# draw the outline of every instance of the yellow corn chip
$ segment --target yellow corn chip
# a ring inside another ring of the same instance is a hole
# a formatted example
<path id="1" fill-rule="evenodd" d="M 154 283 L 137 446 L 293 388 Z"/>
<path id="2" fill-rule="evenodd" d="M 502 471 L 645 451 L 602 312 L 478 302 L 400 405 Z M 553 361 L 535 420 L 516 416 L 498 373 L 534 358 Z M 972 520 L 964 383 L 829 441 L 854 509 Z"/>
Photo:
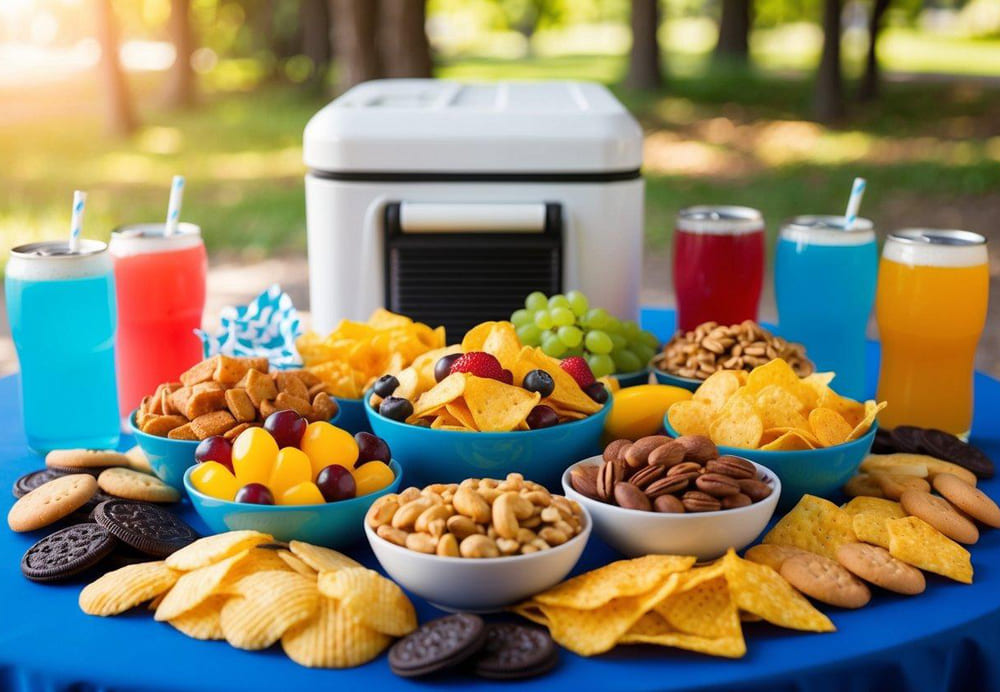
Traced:
<path id="1" fill-rule="evenodd" d="M 803 435 L 801 431 L 794 430 L 782 434 L 775 439 L 765 442 L 766 438 L 762 437 L 761 442 L 760 449 L 766 451 L 796 451 L 813 449 L 814 445 Z"/>
<path id="2" fill-rule="evenodd" d="M 808 420 L 810 428 L 823 447 L 830 447 L 846 442 L 852 430 L 852 426 L 837 412 L 828 408 L 820 407 L 812 410 L 809 414 Z"/>
<path id="3" fill-rule="evenodd" d="M 416 614 L 412 604 L 397 584 L 366 568 L 346 568 L 333 572 L 322 572 L 318 580 L 318 587 L 321 594 L 337 601 L 342 609 L 360 624 L 387 635 L 399 637 L 407 635 L 417 628 Z"/>
<path id="4" fill-rule="evenodd" d="M 464 390 L 464 399 L 475 425 L 475 429 L 485 432 L 508 432 L 513 430 L 524 420 L 541 399 L 537 392 L 530 392 L 520 387 L 515 387 L 493 379 L 476 377 L 469 375 Z"/>
<path id="5" fill-rule="evenodd" d="M 173 569 L 187 571 L 198 569 L 220 561 L 237 553 L 262 543 L 270 542 L 274 540 L 271 535 L 251 530 L 237 530 L 214 535 L 202 538 L 176 551 L 166 558 L 166 565 Z"/>
<path id="6" fill-rule="evenodd" d="M 81 592 L 78 600 L 82 611 L 90 615 L 107 616 L 120 614 L 140 604 L 163 594 L 172 587 L 180 576 L 180 572 L 170 569 L 162 560 L 129 565 L 105 574 L 85 587 Z"/>
<path id="7" fill-rule="evenodd" d="M 509 321 L 497 322 L 493 325 L 479 350 L 489 353 L 495 356 L 504 368 L 510 369 L 516 360 L 522 347 L 513 325 Z"/>
<path id="8" fill-rule="evenodd" d="M 315 616 L 319 606 L 319 594 L 313 581 L 293 572 L 268 570 L 254 573 L 241 580 L 238 587 L 239 594 L 228 600 L 221 609 L 220 622 L 225 639 L 234 647 L 249 650 L 256 650 L 266 648 L 277 642 L 288 629 Z"/>
<path id="9" fill-rule="evenodd" d="M 446 410 L 459 424 L 471 430 L 477 430 L 476 423 L 470 411 L 468 406 L 464 400 L 460 399 L 449 403 L 445 405 Z"/>
<path id="10" fill-rule="evenodd" d="M 456 418 L 446 411 L 439 412 L 430 425 L 431 429 L 440 429 L 464 431 L 468 429 Z"/>
<path id="11" fill-rule="evenodd" d="M 220 622 L 220 612 L 224 604 L 229 597 L 224 595 L 213 595 L 194 608 L 168 621 L 176 629 L 189 637 L 201 640 L 222 640 L 224 637 Z"/>
<path id="12" fill-rule="evenodd" d="M 446 377 L 429 390 L 422 393 L 414 404 L 414 413 L 409 417 L 408 422 L 420 418 L 441 407 L 463 396 L 468 377 L 465 373 L 454 373 Z"/>
<path id="13" fill-rule="evenodd" d="M 702 401 L 691 399 L 677 402 L 671 405 L 667 412 L 668 420 L 672 428 L 680 435 L 709 435 L 709 427 L 713 418 L 713 412 L 708 404 Z"/>
<path id="14" fill-rule="evenodd" d="M 863 436 L 869 431 L 879 412 L 887 406 L 887 402 L 866 401 L 864 404 L 864 413 L 862 418 L 856 422 L 855 427 L 849 435 L 847 440 L 855 440 Z M 848 422 L 851 422 L 851 418 L 847 418 Z"/>
<path id="15" fill-rule="evenodd" d="M 662 616 L 675 630 L 712 639 L 735 635 L 741 631 L 737 610 L 731 599 L 728 584 L 724 576 L 719 576 L 678 591 L 665 598 L 654 610 Z"/>
<path id="16" fill-rule="evenodd" d="M 391 638 L 362 625 L 346 614 L 333 599 L 321 598 L 317 615 L 289 629 L 281 638 L 282 647 L 287 656 L 298 664 L 309 667 L 330 668 L 342 668 L 358 666 L 375 658 L 392 642 Z"/>
<path id="17" fill-rule="evenodd" d="M 973 579 L 973 569 L 969 551 L 943 534 L 921 519 L 910 516 L 905 518 L 887 519 L 886 524 L 889 535 L 889 552 L 893 557 L 926 571 L 930 571 L 963 583 L 971 584 Z"/>
<path id="18" fill-rule="evenodd" d="M 836 552 L 840 545 L 857 541 L 853 529 L 851 516 L 830 501 L 808 494 L 802 497 L 792 510 L 781 519 L 763 539 L 764 543 L 794 546 L 836 560 Z"/>
<path id="19" fill-rule="evenodd" d="M 732 658 L 739 658 L 745 655 L 746 648 L 741 629 L 737 629 L 733 634 L 716 638 L 710 638 L 695 634 L 691 634 L 674 630 L 656 611 L 645 614 L 621 639 L 619 643 L 630 644 L 651 644 L 674 647 L 696 652 Z M 737 616 L 737 626 L 739 621 Z"/>
<path id="20" fill-rule="evenodd" d="M 485 343 L 497 322 L 489 321 L 478 324 L 465 333 L 461 345 L 461 350 L 466 353 L 472 351 L 482 351 Z"/>
<path id="21" fill-rule="evenodd" d="M 250 553 L 248 549 L 214 564 L 186 573 L 180 577 L 161 602 L 155 613 L 154 619 L 158 621 L 168 621 L 195 608 L 215 593 L 231 571 Z"/>
<path id="22" fill-rule="evenodd" d="M 559 360 L 548 356 L 539 348 L 527 347 L 522 348 L 511 368 L 514 378 L 514 382 L 522 382 L 525 375 L 530 371 L 536 369 L 544 370 L 553 378 L 554 388 L 549 398 L 558 403 L 562 408 L 574 410 L 589 414 L 595 413 L 601 409 L 603 405 L 596 402 L 587 395 L 579 386 L 570 374 L 561 368 Z"/>
<path id="23" fill-rule="evenodd" d="M 648 555 L 640 558 L 616 561 L 605 566 L 569 579 L 533 597 L 532 601 L 539 604 L 579 609 L 594 609 L 604 605 L 614 598 L 632 596 L 648 593 L 662 583 L 670 574 L 687 570 L 695 564 L 696 558 L 688 556 Z"/>
<path id="24" fill-rule="evenodd" d="M 396 375 L 399 385 L 393 392 L 393 396 L 407 399 L 412 401 L 421 389 L 420 374 L 413 368 L 405 368 Z"/>
<path id="25" fill-rule="evenodd" d="M 318 572 L 333 571 L 344 568 L 361 567 L 361 564 L 341 553 L 331 549 L 293 540 L 289 544 L 290 551 L 307 565 Z"/>

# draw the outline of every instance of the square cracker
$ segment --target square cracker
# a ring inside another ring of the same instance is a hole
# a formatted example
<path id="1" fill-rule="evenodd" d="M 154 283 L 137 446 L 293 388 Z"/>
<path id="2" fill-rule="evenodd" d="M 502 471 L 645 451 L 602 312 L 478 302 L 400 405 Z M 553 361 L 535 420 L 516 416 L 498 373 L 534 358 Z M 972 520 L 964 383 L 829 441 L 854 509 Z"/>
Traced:
<path id="1" fill-rule="evenodd" d="M 853 529 L 852 516 L 833 503 L 807 493 L 799 501 L 794 508 L 779 521 L 764 538 L 762 542 L 783 545 L 790 545 L 836 560 L 836 551 L 843 544 L 858 541 Z"/>

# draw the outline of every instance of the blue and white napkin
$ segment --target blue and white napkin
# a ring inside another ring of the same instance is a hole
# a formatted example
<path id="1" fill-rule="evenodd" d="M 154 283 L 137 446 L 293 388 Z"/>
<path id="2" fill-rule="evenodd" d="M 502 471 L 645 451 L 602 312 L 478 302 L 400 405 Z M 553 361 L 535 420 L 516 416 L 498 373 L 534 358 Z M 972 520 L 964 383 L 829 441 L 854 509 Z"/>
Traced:
<path id="1" fill-rule="evenodd" d="M 272 367 L 279 369 L 301 367 L 302 361 L 295 347 L 295 340 L 304 331 L 300 319 L 289 295 L 282 291 L 279 285 L 274 284 L 259 295 L 246 306 L 228 306 L 221 311 L 220 318 L 221 328 L 214 336 L 203 330 L 194 330 L 202 342 L 205 359 L 219 353 L 234 357 L 267 357 Z"/>

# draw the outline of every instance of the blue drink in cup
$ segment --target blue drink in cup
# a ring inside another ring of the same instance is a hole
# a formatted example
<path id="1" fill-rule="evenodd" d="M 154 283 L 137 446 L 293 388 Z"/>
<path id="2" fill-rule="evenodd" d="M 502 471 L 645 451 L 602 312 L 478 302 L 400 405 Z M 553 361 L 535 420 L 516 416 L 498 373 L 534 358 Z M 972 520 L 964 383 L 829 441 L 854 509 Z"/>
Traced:
<path id="1" fill-rule="evenodd" d="M 781 230 L 777 243 L 775 265 L 775 285 L 779 322 L 779 333 L 788 340 L 804 344 L 807 355 L 820 371 L 834 371 L 836 375 L 833 385 L 837 392 L 852 398 L 861 399 L 869 395 L 866 380 L 866 330 L 875 297 L 878 257 L 875 233 L 871 220 L 858 218 L 851 229 L 847 230 L 844 216 L 799 216 L 786 223 Z"/>
<path id="2" fill-rule="evenodd" d="M 114 358 L 116 307 L 111 258 L 105 243 L 79 238 L 77 252 L 71 252 L 66 241 L 42 242 L 19 246 L 11 250 L 5 281 L 7 311 L 21 372 L 21 396 L 24 425 L 29 446 L 39 453 L 61 448 L 113 448 L 118 444 L 120 424 L 118 413 Z"/>

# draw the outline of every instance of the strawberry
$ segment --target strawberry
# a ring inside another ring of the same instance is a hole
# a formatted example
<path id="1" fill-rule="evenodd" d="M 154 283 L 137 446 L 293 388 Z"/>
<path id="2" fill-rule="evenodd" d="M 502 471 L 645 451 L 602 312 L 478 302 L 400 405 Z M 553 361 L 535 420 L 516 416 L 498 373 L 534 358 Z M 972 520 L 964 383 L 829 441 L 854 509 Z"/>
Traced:
<path id="1" fill-rule="evenodd" d="M 574 356 L 561 361 L 560 366 L 564 371 L 571 375 L 580 387 L 584 388 L 596 381 L 588 364 L 584 358 L 580 356 Z"/>
<path id="2" fill-rule="evenodd" d="M 497 358 L 491 354 L 480 351 L 472 351 L 462 355 L 453 362 L 450 369 L 450 374 L 459 373 L 468 373 L 479 377 L 505 381 L 503 368 Z"/>
<path id="3" fill-rule="evenodd" d="M 509 385 L 513 385 L 513 373 L 508 369 L 503 369 L 502 374 L 501 381 Z"/>

